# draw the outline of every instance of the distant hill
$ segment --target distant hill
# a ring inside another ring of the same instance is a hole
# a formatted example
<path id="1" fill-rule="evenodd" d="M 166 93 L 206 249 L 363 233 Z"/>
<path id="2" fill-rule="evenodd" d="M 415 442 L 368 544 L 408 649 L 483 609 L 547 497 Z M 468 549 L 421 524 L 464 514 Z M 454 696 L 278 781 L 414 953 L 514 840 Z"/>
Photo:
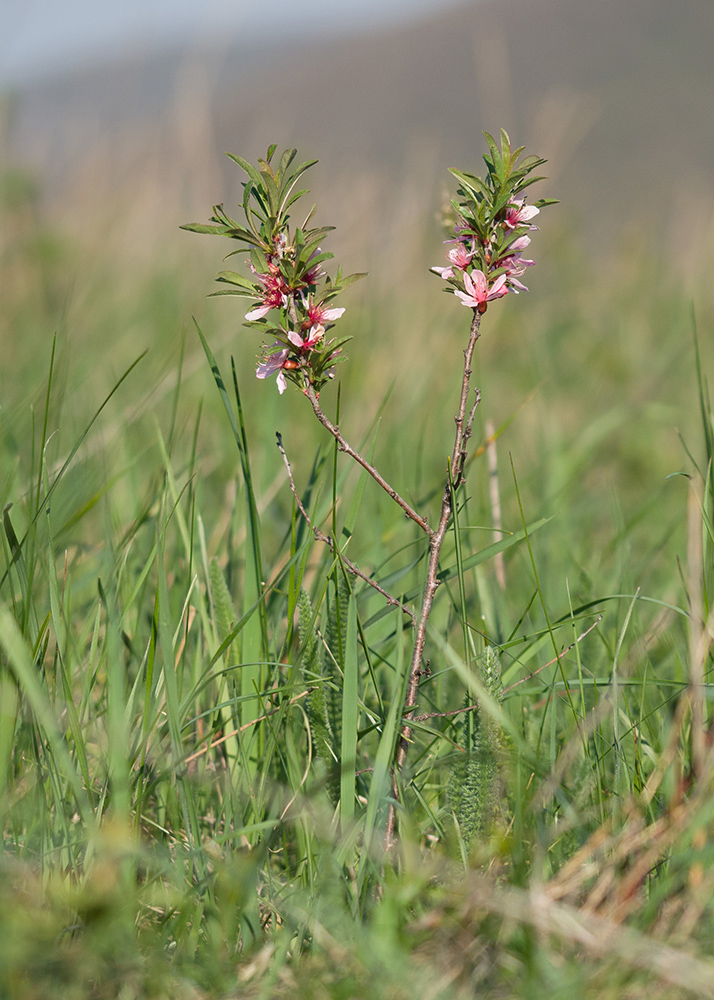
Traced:
<path id="1" fill-rule="evenodd" d="M 364 203 L 380 214 L 401 199 L 406 213 L 414 196 L 438 197 L 446 164 L 477 168 L 483 146 L 480 129 L 508 128 L 514 140 L 549 158 L 550 192 L 600 240 L 634 220 L 669 216 L 678 208 L 691 214 L 711 203 L 714 156 L 714 4 L 709 0 L 481 0 L 450 9 L 439 16 L 380 34 L 261 50 L 232 47 L 133 56 L 128 60 L 29 88 L 12 99 L 6 142 L 10 159 L 34 163 L 47 179 L 51 197 L 73 198 L 90 182 L 115 187 L 132 171 L 165 169 L 183 184 L 186 209 L 195 215 L 198 205 L 237 191 L 239 171 L 218 156 L 226 148 L 254 158 L 270 143 L 298 144 L 303 153 L 320 157 L 322 175 L 337 192 L 342 178 L 370 186 Z"/>

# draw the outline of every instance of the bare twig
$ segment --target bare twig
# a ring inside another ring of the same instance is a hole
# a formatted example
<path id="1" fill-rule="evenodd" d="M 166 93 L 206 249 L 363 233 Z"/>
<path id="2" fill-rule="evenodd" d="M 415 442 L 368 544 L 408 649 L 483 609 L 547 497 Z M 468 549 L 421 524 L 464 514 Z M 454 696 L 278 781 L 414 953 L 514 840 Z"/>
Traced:
<path id="1" fill-rule="evenodd" d="M 430 538 L 434 536 L 434 531 L 429 525 L 426 519 L 420 516 L 382 476 L 376 469 L 353 448 L 347 442 L 336 425 L 331 422 L 320 406 L 317 395 L 313 387 L 309 383 L 304 391 L 311 403 L 314 411 L 321 424 L 330 432 L 337 442 L 339 450 L 347 454 L 365 469 L 372 477 L 402 509 L 404 513 L 422 528 Z"/>
<path id="2" fill-rule="evenodd" d="M 336 547 L 332 538 L 321 531 L 317 526 L 313 524 L 297 492 L 292 474 L 290 463 L 285 450 L 280 432 L 276 432 L 277 444 L 282 456 L 287 472 L 292 493 L 303 517 L 317 539 L 328 546 L 333 554 L 336 554 Z M 353 563 L 340 550 L 339 558 L 349 572 L 361 579 L 383 596 L 388 604 L 399 608 L 411 618 L 413 625 L 415 621 L 415 615 L 413 611 L 387 592 Z"/>
<path id="3" fill-rule="evenodd" d="M 589 628 L 580 635 L 575 641 L 549 662 L 538 668 L 530 674 L 520 679 L 502 690 L 503 695 L 514 688 L 526 682 L 534 677 L 547 667 L 552 666 L 574 649 L 577 644 L 594 629 L 603 619 L 605 613 L 600 613 L 599 615 Z"/>

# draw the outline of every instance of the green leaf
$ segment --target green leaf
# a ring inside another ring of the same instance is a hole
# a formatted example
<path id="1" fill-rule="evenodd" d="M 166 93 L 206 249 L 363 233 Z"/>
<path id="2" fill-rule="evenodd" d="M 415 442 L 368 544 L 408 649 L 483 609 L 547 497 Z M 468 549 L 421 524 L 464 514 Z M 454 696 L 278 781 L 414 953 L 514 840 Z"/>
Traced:
<path id="1" fill-rule="evenodd" d="M 500 132 L 501 142 L 501 153 L 503 161 L 510 166 L 511 160 L 511 156 L 510 139 L 505 129 L 501 128 Z"/>
<path id="2" fill-rule="evenodd" d="M 257 192 L 261 191 L 263 188 L 263 182 L 259 171 L 250 163 L 242 157 L 231 153 L 226 153 L 226 155 L 240 166 L 249 176 Z"/>
<path id="3" fill-rule="evenodd" d="M 396 610 L 395 632 L 397 647 L 396 665 L 390 706 L 387 718 L 385 722 L 375 758 L 366 811 L 364 835 L 365 853 L 369 854 L 369 848 L 373 846 L 374 834 L 382 829 L 385 821 L 387 800 L 391 794 L 390 767 L 394 759 L 399 730 L 399 722 L 403 714 L 409 673 L 405 670 L 406 658 L 404 654 L 404 631 L 402 627 L 401 609 Z M 360 869 L 361 882 L 366 870 L 365 866 Z"/>
<path id="4" fill-rule="evenodd" d="M 293 204 L 301 197 L 306 194 L 309 193 L 309 189 L 301 189 L 292 194 L 287 200 L 284 200 L 281 206 L 281 215 Z"/>
<path id="5" fill-rule="evenodd" d="M 470 191 L 479 202 L 490 193 L 481 179 L 472 175 L 465 173 L 454 168 L 448 168 L 450 173 L 460 181 L 460 183 Z"/>
<path id="6" fill-rule="evenodd" d="M 519 193 L 527 187 L 544 180 L 549 179 L 545 176 L 535 176 L 537 177 L 530 178 L 526 180 L 522 183 L 519 183 L 516 189 Z"/>
<path id="7" fill-rule="evenodd" d="M 357 281 L 368 276 L 368 272 L 358 272 L 342 277 L 339 281 L 339 288 L 342 289 L 346 288 Z"/>
<path id="8" fill-rule="evenodd" d="M 239 239 L 245 242 L 258 247 L 264 247 L 265 243 L 260 237 L 255 235 L 251 232 L 241 227 L 236 226 L 226 231 L 225 235 L 226 235 L 234 239 Z"/>
<path id="9" fill-rule="evenodd" d="M 255 293 L 258 289 L 256 283 L 236 272 L 230 271 L 222 271 L 218 273 L 216 280 L 236 285 Z"/>
<path id="10" fill-rule="evenodd" d="M 201 234 L 226 235 L 230 227 L 223 225 L 199 224 L 184 224 L 179 227 L 180 229 Z"/>
<path id="11" fill-rule="evenodd" d="M 498 179 L 501 184 L 505 182 L 506 177 L 505 172 L 505 168 L 501 154 L 495 141 L 491 135 L 484 131 L 484 136 L 488 144 L 491 153 L 493 168 Z"/>
<path id="12" fill-rule="evenodd" d="M 296 156 L 297 150 L 293 148 L 287 149 L 282 153 L 276 174 L 276 180 L 278 185 L 282 185 L 283 179 L 287 170 L 295 156 Z M 268 157 L 268 162 L 270 162 L 271 156 L 270 154 Z M 274 152 L 275 146 L 272 147 Z"/>

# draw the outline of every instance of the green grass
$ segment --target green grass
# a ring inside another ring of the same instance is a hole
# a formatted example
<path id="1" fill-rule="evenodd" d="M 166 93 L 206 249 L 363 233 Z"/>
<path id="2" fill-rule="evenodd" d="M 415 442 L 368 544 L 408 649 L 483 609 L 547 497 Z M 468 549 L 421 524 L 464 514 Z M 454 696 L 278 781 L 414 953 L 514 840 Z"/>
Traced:
<path id="1" fill-rule="evenodd" d="M 311 516 L 390 592 L 414 603 L 424 582 L 425 541 L 365 476 L 338 456 L 301 397 L 253 378 L 256 346 L 228 304 L 202 301 L 215 262 L 191 274 L 194 241 L 179 262 L 132 274 L 129 261 L 86 251 L 12 209 L 13 239 L 3 244 L 3 342 L 9 344 L 0 375 L 0 488 L 4 512 L 0 599 L 0 807 L 4 836 L 0 890 L 0 994 L 9 997 L 573 997 L 712 996 L 712 752 L 709 745 L 709 614 L 713 592 L 712 427 L 707 388 L 712 304 L 700 291 L 695 298 L 702 358 L 698 379 L 690 298 L 676 277 L 627 251 L 598 272 L 563 241 L 542 239 L 530 297 L 494 304 L 485 317 L 477 381 L 483 393 L 467 481 L 443 555 L 444 582 L 437 593 L 412 745 L 399 781 L 399 861 L 386 867 L 381 852 L 411 639 L 410 622 L 316 543 L 293 503 L 274 434 L 281 430 L 300 493 Z M 435 514 L 443 490 L 467 314 L 422 272 L 394 293 L 347 293 L 351 362 L 342 369 L 340 423 L 418 510 Z M 478 767 L 477 732 L 500 733 L 494 820 L 489 833 L 469 838 L 448 789 L 452 775 Z M 496 578 L 484 429 L 487 418 L 496 424 L 506 588 Z M 494 696 L 481 673 L 485 638 L 500 651 L 503 697 Z M 324 408 L 334 417 L 337 393 L 325 389 Z M 447 714 L 477 700 L 480 713 Z M 195 311 L 207 352 L 190 319 Z"/>

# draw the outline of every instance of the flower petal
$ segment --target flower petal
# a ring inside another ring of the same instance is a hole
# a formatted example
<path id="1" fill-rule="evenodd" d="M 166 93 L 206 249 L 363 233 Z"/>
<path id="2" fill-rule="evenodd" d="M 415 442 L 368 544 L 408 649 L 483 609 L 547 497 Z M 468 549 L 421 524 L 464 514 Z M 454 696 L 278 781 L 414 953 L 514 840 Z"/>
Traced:
<path id="1" fill-rule="evenodd" d="M 483 272 L 478 269 L 474 269 L 471 273 L 471 275 L 465 274 L 465 285 L 468 287 L 467 281 L 471 284 L 475 296 L 479 302 L 485 301 L 488 293 L 488 282 Z"/>
<path id="2" fill-rule="evenodd" d="M 245 319 L 249 321 L 254 321 L 264 317 L 270 311 L 271 307 L 270 305 L 263 305 L 255 308 L 245 315 Z"/>
<path id="3" fill-rule="evenodd" d="M 282 369 L 282 366 L 289 352 L 287 348 L 276 353 L 265 357 L 259 362 L 256 371 L 256 377 L 260 379 L 264 379 L 269 377 Z"/>
<path id="4" fill-rule="evenodd" d="M 501 297 L 507 293 L 508 289 L 506 286 L 507 274 L 503 273 L 493 283 L 486 299 L 490 300 Z"/>
<path id="5" fill-rule="evenodd" d="M 473 296 L 458 289 L 454 289 L 454 294 L 462 300 L 462 304 L 471 308 L 476 308 L 479 304 L 477 299 Z"/>

